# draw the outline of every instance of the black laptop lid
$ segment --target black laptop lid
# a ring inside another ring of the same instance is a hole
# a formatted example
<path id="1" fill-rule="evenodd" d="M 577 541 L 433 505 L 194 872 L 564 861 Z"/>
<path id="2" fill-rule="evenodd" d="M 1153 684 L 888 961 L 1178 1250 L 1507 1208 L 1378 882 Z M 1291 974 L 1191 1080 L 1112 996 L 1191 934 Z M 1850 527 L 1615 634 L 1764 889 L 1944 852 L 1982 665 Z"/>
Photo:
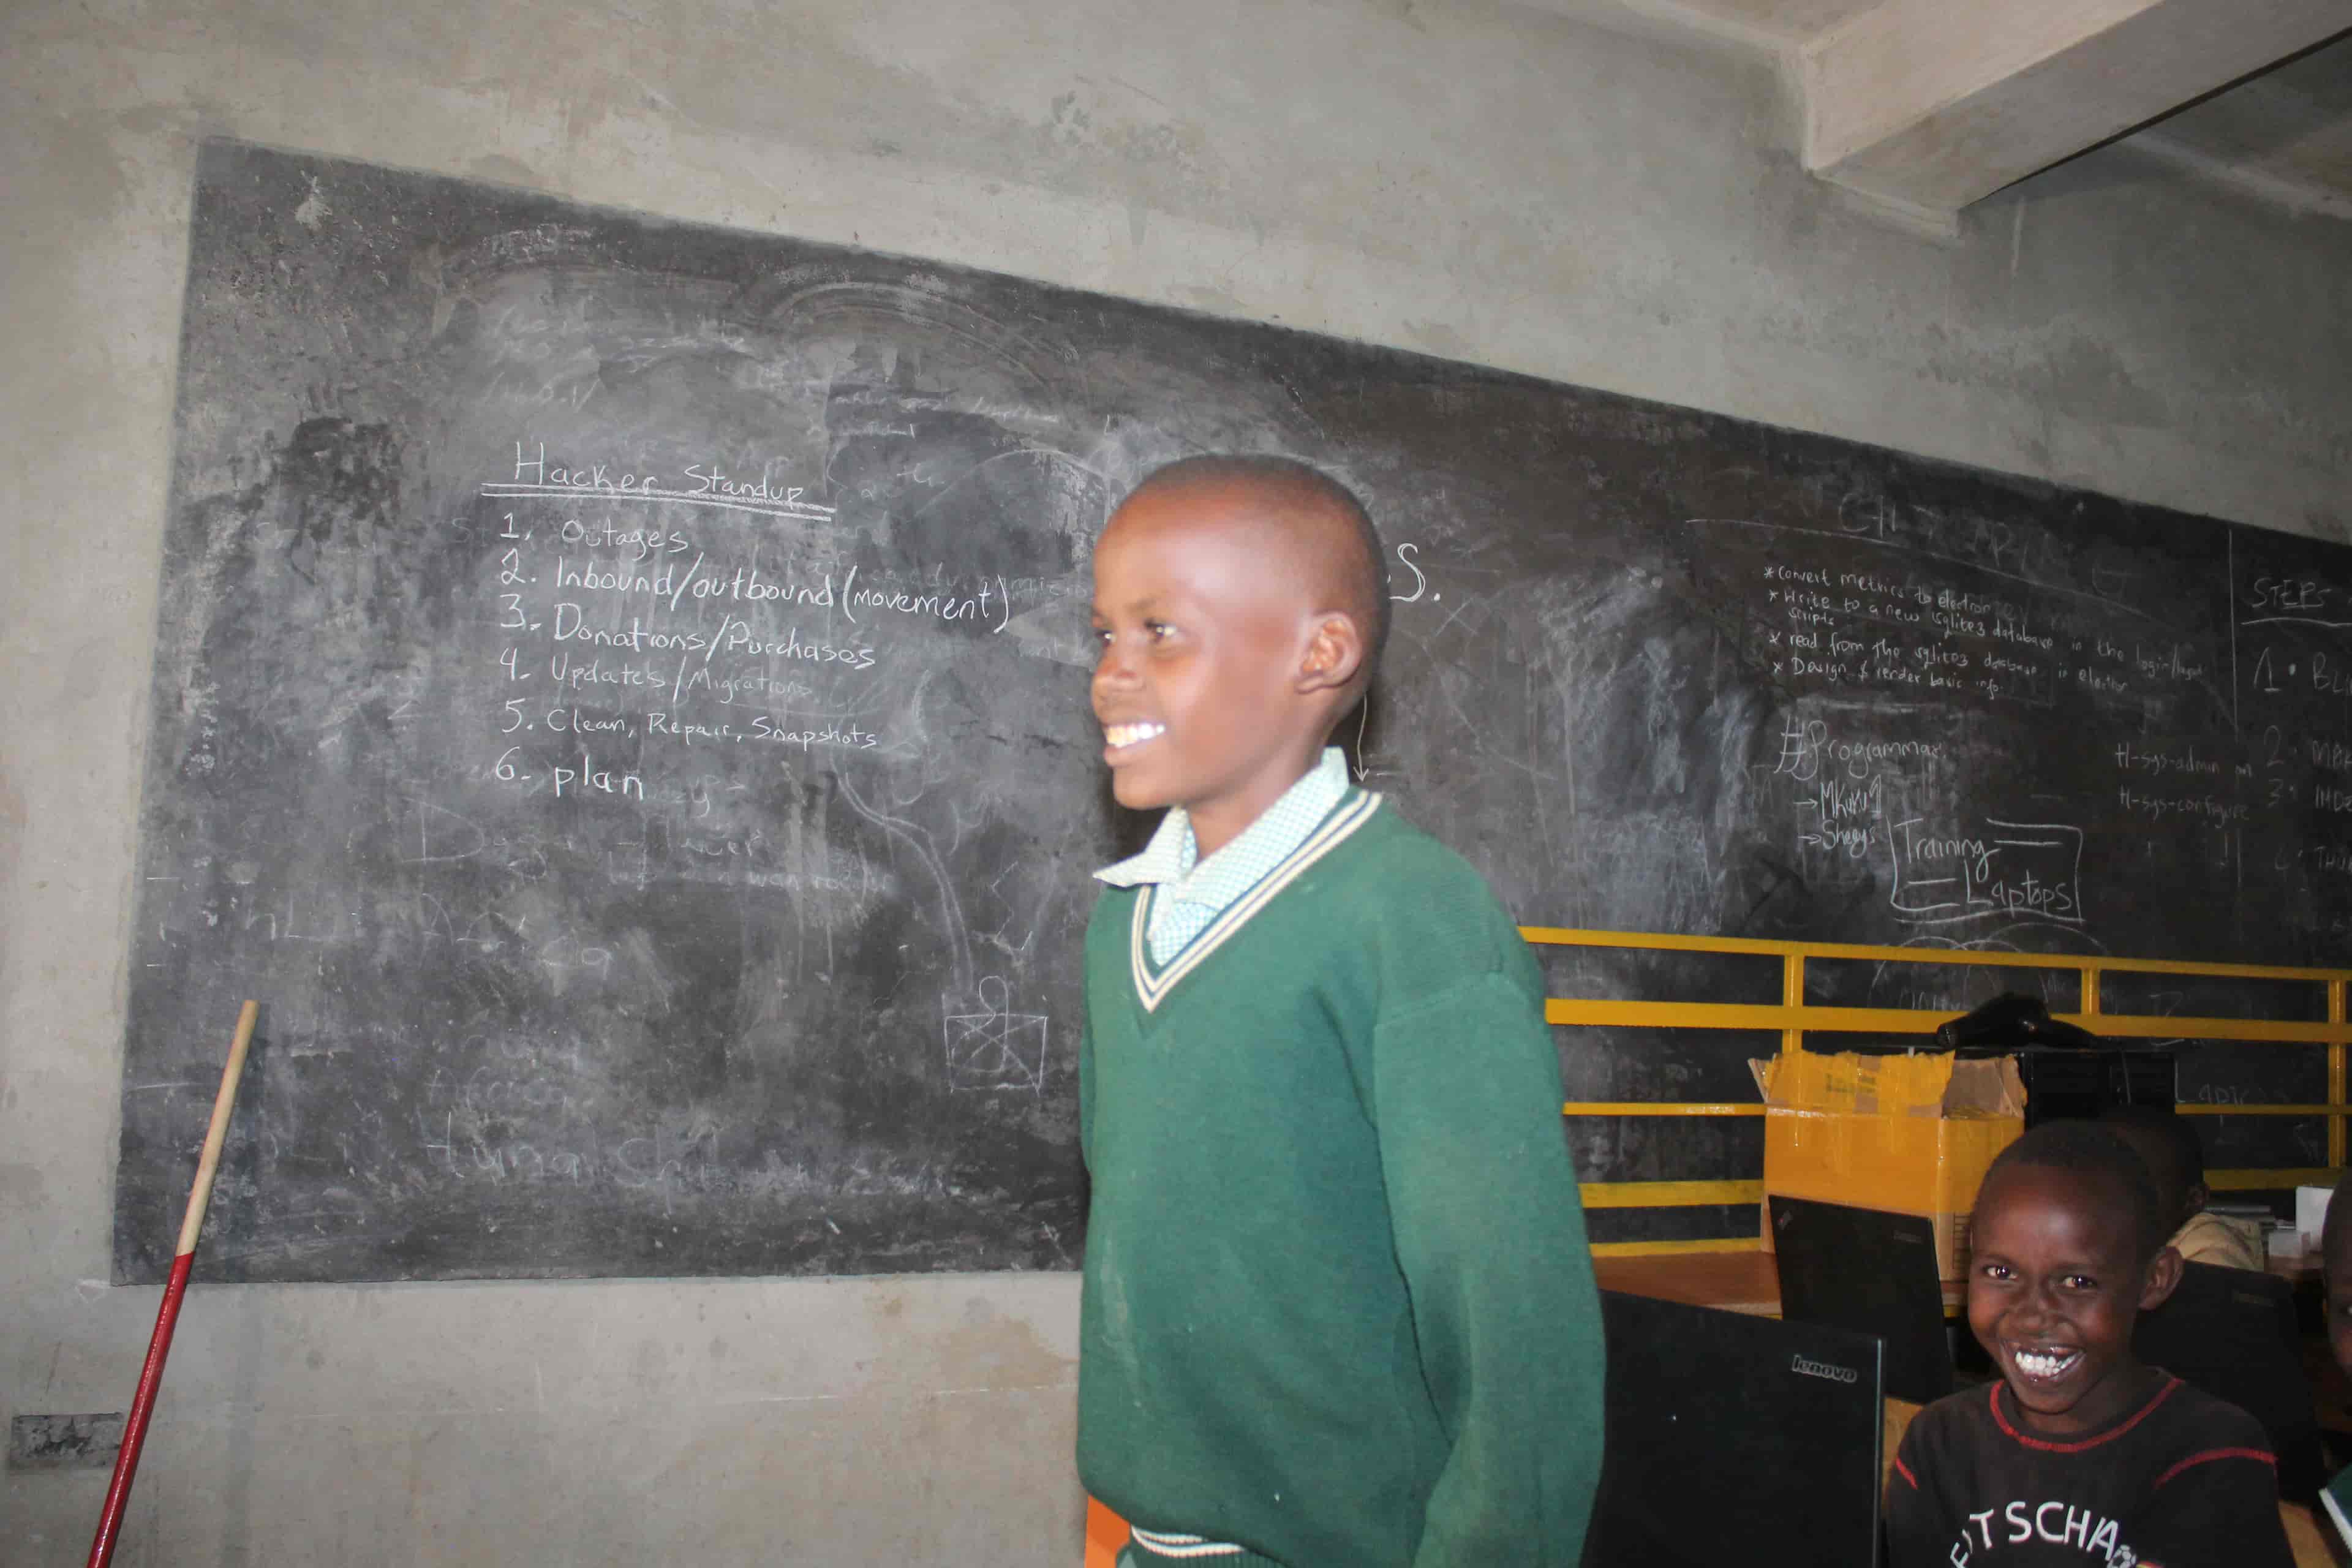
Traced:
<path id="1" fill-rule="evenodd" d="M 1878 1539 L 1884 1413 L 1879 1343 L 1866 1335 L 1613 1292 L 1602 1292 L 1607 1365 L 1605 1459 L 1584 1562 L 1588 1568 L 1654 1568 L 1761 1562 L 1766 1543 L 1801 1543 L 1801 1560 L 1832 1568 L 1870 1568 Z"/>
<path id="2" fill-rule="evenodd" d="M 1769 1200 L 1783 1319 L 1878 1335 L 1885 1342 L 1886 1392 L 1894 1397 L 1925 1405 L 1953 1392 L 1954 1378 L 1931 1221 L 1922 1216 L 1774 1195 Z"/>
<path id="3" fill-rule="evenodd" d="M 2274 1448 L 2281 1495 L 2290 1501 L 2310 1502 L 2324 1478 L 2325 1463 L 2311 1384 L 2303 1370 L 2298 1326 L 2290 1282 L 2267 1274 L 2190 1261 L 2173 1294 L 2158 1308 L 2140 1313 L 2134 1327 L 2133 1350 L 2140 1361 L 2166 1369 L 2192 1386 L 2245 1410 L 2262 1423 Z"/>

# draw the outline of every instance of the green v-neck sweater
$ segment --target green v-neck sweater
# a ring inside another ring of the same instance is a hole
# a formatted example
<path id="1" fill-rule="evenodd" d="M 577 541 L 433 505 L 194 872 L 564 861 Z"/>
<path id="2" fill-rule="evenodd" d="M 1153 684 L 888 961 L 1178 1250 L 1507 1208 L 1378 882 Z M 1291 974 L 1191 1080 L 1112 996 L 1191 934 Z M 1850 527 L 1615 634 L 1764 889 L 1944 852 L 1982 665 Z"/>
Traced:
<path id="1" fill-rule="evenodd" d="M 1244 1545 L 1251 1555 L 1205 1560 L 1239 1568 L 1264 1559 L 1289 1568 L 1492 1568 L 1577 1563 L 1601 1463 L 1604 1346 L 1579 1195 L 1560 1123 L 1561 1078 L 1534 960 L 1494 894 L 1467 863 L 1360 791 L 1351 791 L 1305 844 L 1160 970 L 1142 941 L 1150 889 L 1112 889 L 1099 899 L 1087 939 L 1087 1029 L 1080 1049 L 1082 1142 L 1093 1184 L 1084 1276 L 1077 1458 L 1088 1491 L 1143 1528 Z"/>

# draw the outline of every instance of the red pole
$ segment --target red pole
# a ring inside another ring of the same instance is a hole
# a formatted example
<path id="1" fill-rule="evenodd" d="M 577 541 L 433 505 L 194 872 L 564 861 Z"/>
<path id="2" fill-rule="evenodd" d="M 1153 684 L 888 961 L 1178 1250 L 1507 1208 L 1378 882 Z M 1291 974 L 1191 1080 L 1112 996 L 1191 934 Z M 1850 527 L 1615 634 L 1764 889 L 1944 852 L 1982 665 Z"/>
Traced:
<path id="1" fill-rule="evenodd" d="M 111 1559 L 193 1264 L 194 1256 L 257 1018 L 257 1002 L 245 1002 L 215 1104 L 174 1257 L 86 1568 L 105 1568 Z"/>

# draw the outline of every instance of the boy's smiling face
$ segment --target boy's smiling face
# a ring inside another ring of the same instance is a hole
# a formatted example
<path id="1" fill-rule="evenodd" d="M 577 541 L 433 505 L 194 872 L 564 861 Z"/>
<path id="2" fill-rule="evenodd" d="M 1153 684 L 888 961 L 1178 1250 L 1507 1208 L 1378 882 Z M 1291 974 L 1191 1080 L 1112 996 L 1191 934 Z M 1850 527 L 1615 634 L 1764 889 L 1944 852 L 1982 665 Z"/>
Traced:
<path id="1" fill-rule="evenodd" d="M 1314 584 L 1239 486 L 1188 485 L 1139 493 L 1118 510 L 1095 548 L 1094 625 L 1100 649 L 1091 691 L 1118 802 L 1130 808 L 1186 806 L 1203 858 L 1247 826 L 1311 767 L 1361 651 L 1347 616 L 1317 612 Z"/>
<path id="2" fill-rule="evenodd" d="M 2148 1387 L 2149 1374 L 2130 1351 L 2136 1314 L 2162 1302 L 2179 1280 L 2179 1257 L 2168 1247 L 2144 1258 L 2130 1205 L 2119 1180 L 2099 1172 L 2016 1163 L 1989 1173 L 1979 1194 L 1972 1225 L 1968 1311 L 1971 1330 L 2001 1371 L 2027 1427 L 2047 1437 L 2071 1437 L 2099 1428 L 2126 1412 Z"/>

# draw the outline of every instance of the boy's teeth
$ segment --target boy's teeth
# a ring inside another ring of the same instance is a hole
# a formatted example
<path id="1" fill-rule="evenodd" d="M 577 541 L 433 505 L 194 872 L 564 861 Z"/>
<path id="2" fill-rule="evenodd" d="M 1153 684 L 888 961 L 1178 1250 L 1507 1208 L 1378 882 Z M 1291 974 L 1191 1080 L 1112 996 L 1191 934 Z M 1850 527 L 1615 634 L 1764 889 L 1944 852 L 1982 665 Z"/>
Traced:
<path id="1" fill-rule="evenodd" d="M 1165 725 L 1148 722 L 1133 722 L 1106 726 L 1105 737 L 1113 747 L 1125 747 L 1137 744 L 1164 733 Z"/>
<path id="2" fill-rule="evenodd" d="M 2040 1352 L 2019 1350 L 2012 1352 L 2012 1358 L 2021 1372 L 2035 1379 L 2047 1379 L 2056 1377 L 2071 1368 L 2080 1357 L 2080 1352 Z"/>

